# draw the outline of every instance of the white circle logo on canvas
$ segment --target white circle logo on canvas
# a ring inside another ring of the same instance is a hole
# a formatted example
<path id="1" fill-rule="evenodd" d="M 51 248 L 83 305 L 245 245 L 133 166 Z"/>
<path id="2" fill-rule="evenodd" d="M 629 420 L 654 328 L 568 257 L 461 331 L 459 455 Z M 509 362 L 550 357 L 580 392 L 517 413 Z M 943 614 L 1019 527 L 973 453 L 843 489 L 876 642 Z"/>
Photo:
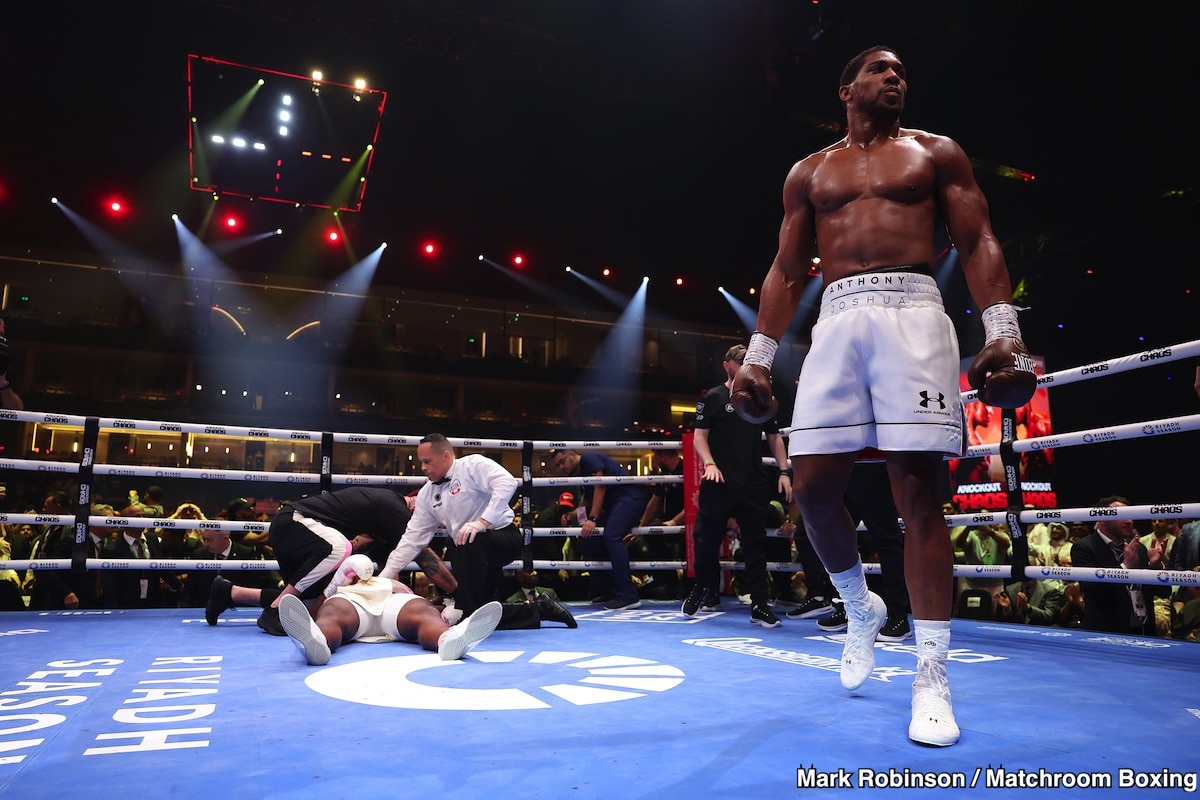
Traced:
<path id="1" fill-rule="evenodd" d="M 542 651 L 530 656 L 524 651 L 471 651 L 463 661 L 443 661 L 434 653 L 367 660 L 326 668 L 309 675 L 304 682 L 309 688 L 328 697 L 368 705 L 410 709 L 439 710 L 510 710 L 550 708 L 560 701 L 579 706 L 633 699 L 672 689 L 683 681 L 685 674 L 676 667 L 637 657 L 566 651 Z"/>

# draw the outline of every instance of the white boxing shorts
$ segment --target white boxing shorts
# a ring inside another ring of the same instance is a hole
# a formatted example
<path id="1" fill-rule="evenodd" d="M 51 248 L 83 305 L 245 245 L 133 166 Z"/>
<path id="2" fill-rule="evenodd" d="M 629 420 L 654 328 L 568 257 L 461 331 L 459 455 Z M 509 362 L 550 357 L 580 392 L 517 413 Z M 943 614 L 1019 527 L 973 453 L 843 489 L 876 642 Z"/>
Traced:
<path id="1" fill-rule="evenodd" d="M 411 592 L 393 593 L 391 580 L 376 577 L 338 588 L 334 597 L 345 599 L 353 605 L 359 616 L 359 628 L 350 641 L 373 642 L 407 640 L 397 631 L 396 620 L 400 609 L 408 602 L 419 597 Z"/>
<path id="2" fill-rule="evenodd" d="M 799 374 L 788 455 L 849 453 L 872 447 L 882 451 L 939 452 L 959 456 L 965 453 L 963 405 L 959 385 L 960 363 L 959 346 L 954 326 L 945 312 L 937 285 L 929 275 L 898 270 L 866 272 L 834 281 L 824 289 L 819 317 L 812 331 L 812 344 Z"/>

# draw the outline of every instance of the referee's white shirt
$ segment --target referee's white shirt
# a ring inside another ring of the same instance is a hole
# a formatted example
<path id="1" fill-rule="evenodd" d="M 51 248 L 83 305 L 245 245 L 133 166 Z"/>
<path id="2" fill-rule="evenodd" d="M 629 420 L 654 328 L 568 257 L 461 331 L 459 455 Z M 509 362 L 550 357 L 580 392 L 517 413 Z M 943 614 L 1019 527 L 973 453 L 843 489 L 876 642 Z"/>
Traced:
<path id="1" fill-rule="evenodd" d="M 428 482 L 419 489 L 412 518 L 398 544 L 390 554 L 379 577 L 396 578 L 428 544 L 440 528 L 452 537 L 468 522 L 486 518 L 489 529 L 503 528 L 512 523 L 515 516 L 510 504 L 519 481 L 494 460 L 481 455 L 473 454 L 456 458 L 445 476 L 445 481 L 437 484 Z"/>

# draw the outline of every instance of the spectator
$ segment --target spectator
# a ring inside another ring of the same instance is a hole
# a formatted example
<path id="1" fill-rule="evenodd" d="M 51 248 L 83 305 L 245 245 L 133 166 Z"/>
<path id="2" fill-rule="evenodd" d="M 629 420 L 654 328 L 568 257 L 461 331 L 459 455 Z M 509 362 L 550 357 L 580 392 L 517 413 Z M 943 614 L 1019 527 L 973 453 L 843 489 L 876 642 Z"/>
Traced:
<path id="1" fill-rule="evenodd" d="M 29 605 L 30 610 L 51 610 L 74 609 L 79 607 L 79 599 L 68 582 L 69 570 L 33 569 L 27 571 L 22 590 L 30 596 Z M 30 560 L 47 560 L 71 557 L 74 541 L 72 525 L 45 525 L 32 541 Z M 40 513 L 50 515 L 68 515 L 73 513 L 72 503 L 65 491 L 54 490 L 47 493 Z"/>
<path id="2" fill-rule="evenodd" d="M 579 527 L 574 515 L 577 502 L 576 496 L 572 491 L 566 490 L 557 494 L 555 501 L 538 511 L 534 517 L 533 528 L 564 528 Z M 562 549 L 568 537 L 539 535 L 535 534 L 532 540 L 532 557 L 537 560 L 558 561 L 563 559 Z M 561 569 L 543 575 L 545 586 L 553 588 L 558 594 L 564 594 L 568 583 L 578 579 L 576 573 Z"/>
<path id="3" fill-rule="evenodd" d="M 1006 527 L 1001 524 L 991 524 L 962 529 L 954 540 L 955 547 L 963 552 L 964 563 L 974 565 L 998 565 L 1011 564 L 1012 551 L 1010 537 Z M 1004 588 L 1004 578 L 967 578 L 966 583 L 967 589 L 985 592 L 989 598 Z"/>
<path id="4" fill-rule="evenodd" d="M 9 523 L 4 526 L 5 536 L 11 547 L 11 559 L 17 561 L 29 560 L 33 541 L 37 535 L 33 525 L 26 523 Z M 25 513 L 36 513 L 36 509 L 30 509 Z"/>
<path id="5" fill-rule="evenodd" d="M 272 570 L 237 569 L 232 567 L 218 571 L 208 570 L 193 571 L 188 574 L 185 591 L 181 603 L 185 607 L 207 607 L 209 599 L 215 591 L 232 605 L 232 586 L 236 585 L 269 592 L 268 602 L 275 600 L 281 589 L 282 579 L 278 573 Z M 190 557 L 195 560 L 208 561 L 263 561 L 256 549 L 232 541 L 229 531 L 205 529 L 201 535 L 202 547 Z M 216 624 L 216 620 L 206 620 L 211 624 Z"/>
<path id="6" fill-rule="evenodd" d="M 1082 628 L 1085 606 L 1081 583 L 1077 581 L 1069 581 L 1064 584 L 1064 604 L 1057 617 L 1056 626 L 1070 628 Z"/>
<path id="7" fill-rule="evenodd" d="M 636 609 L 641 605 L 630 567 L 629 554 L 624 540 L 641 517 L 647 502 L 647 493 L 644 487 L 631 484 L 596 484 L 585 487 L 585 510 L 580 532 L 582 553 L 585 559 L 610 562 L 610 570 L 592 569 L 592 581 L 596 596 L 592 601 L 612 610 Z M 553 462 L 562 474 L 595 477 L 628 477 L 629 472 L 608 455 L 593 451 L 580 455 L 576 450 L 550 451 Z M 598 529 L 600 538 L 593 538 Z"/>
<path id="8" fill-rule="evenodd" d="M 166 513 L 162 503 L 163 491 L 158 485 L 150 485 L 140 496 L 136 490 L 129 490 L 129 504 L 120 512 L 119 516 L 126 517 L 136 517 L 163 518 Z"/>
<path id="9" fill-rule="evenodd" d="M 102 571 L 102 583 L 103 603 L 106 608 L 138 609 L 169 607 L 168 595 L 177 595 L 180 587 L 174 575 L 144 567 L 133 569 L 110 569 Z M 101 558 L 144 560 L 162 558 L 158 539 L 147 528 L 122 528 L 119 535 L 106 543 L 101 553 Z"/>
<path id="10" fill-rule="evenodd" d="M 263 558 L 273 559 L 275 555 L 270 545 L 270 530 L 269 526 L 265 531 L 237 530 L 231 532 L 231 538 L 236 542 L 256 549 Z M 234 522 L 255 522 L 259 521 L 252 503 L 247 498 L 235 498 L 225 508 L 225 519 Z"/>
<path id="11" fill-rule="evenodd" d="M 0 611 L 24 610 L 26 608 L 21 591 L 21 581 L 17 572 L 11 569 L 0 568 Z M 0 526 L 0 567 L 2 563 L 11 560 L 11 545 L 7 537 L 7 526 Z"/>
<path id="12" fill-rule="evenodd" d="M 1084 603 L 1083 628 L 1095 631 L 1153 636 L 1157 633 L 1153 610 L 1153 597 L 1169 592 L 1168 587 L 1102 582 L 1086 582 L 1082 588 Z M 1073 544 L 1071 554 L 1073 566 L 1136 569 L 1159 569 L 1163 561 L 1164 552 L 1158 545 L 1148 549 L 1138 540 L 1132 521 L 1101 517 L 1092 533 Z M 1109 496 L 1098 501 L 1095 508 L 1120 508 L 1128 505 L 1128 501 L 1122 496 Z"/>
<path id="13" fill-rule="evenodd" d="M 1174 625 L 1172 635 L 1176 638 L 1197 641 L 1197 632 L 1200 628 L 1200 587 L 1181 585 L 1175 590 L 1173 598 Z M 1171 569 L 1181 571 L 1200 571 L 1200 520 L 1191 520 L 1182 524 L 1173 548 L 1171 558 Z"/>
<path id="14" fill-rule="evenodd" d="M 1151 522 L 1152 532 L 1141 537 L 1138 541 L 1150 551 L 1156 548 L 1163 552 L 1162 564 L 1168 565 L 1172 564 L 1173 549 L 1181 529 L 1177 519 L 1153 518 Z M 1157 633 L 1161 637 L 1170 637 L 1173 625 L 1174 612 L 1172 595 L 1177 587 L 1171 586 L 1168 595 L 1155 595 L 1153 601 L 1153 609 Z"/>
<path id="15" fill-rule="evenodd" d="M 1050 566 L 1071 566 L 1070 554 L 1071 548 L 1071 542 L 1069 538 L 1069 527 L 1061 522 L 1054 522 L 1049 525 L 1048 530 L 1050 557 Z"/>
<path id="16" fill-rule="evenodd" d="M 1027 579 L 1023 581 L 1007 583 L 1002 591 L 995 592 L 994 598 L 994 618 L 998 621 L 1033 625 L 1050 626 L 1056 623 L 1066 603 L 1063 582 L 1056 580 L 1043 580 Z"/>

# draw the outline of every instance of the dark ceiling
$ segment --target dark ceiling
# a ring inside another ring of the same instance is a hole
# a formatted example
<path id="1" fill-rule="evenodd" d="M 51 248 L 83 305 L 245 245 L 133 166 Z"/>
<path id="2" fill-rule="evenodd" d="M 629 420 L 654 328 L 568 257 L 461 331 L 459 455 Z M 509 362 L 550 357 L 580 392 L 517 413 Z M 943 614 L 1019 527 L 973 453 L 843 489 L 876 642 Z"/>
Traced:
<path id="1" fill-rule="evenodd" d="M 0 165 L 0 244 L 90 248 L 49 199 L 52 194 L 96 222 L 103 193 L 120 190 L 134 209 L 112 232 L 148 256 L 177 259 L 171 211 L 196 230 L 212 198 L 188 189 L 186 59 L 190 52 L 299 75 L 319 65 L 333 81 L 362 74 L 389 94 L 362 212 L 341 216 L 358 257 L 387 240 L 377 284 L 540 299 L 525 286 L 477 263 L 481 252 L 501 262 L 518 249 L 530 258 L 526 274 L 592 304 L 600 299 L 562 271 L 567 263 L 590 274 L 611 266 L 613 286 L 631 294 L 642 275 L 650 275 L 652 312 L 739 324 L 715 288 L 723 284 L 747 302 L 774 254 L 782 180 L 792 162 L 840 137 L 835 81 L 845 60 L 867 45 L 883 42 L 898 48 L 910 72 L 910 94 L 904 124 L 951 135 L 973 156 L 1015 279 L 1028 289 L 1030 340 L 1064 366 L 1191 338 L 1196 312 L 1190 236 L 1196 217 L 1196 151 L 1184 141 L 1196 92 L 1183 47 L 1184 3 L 1150 9 L 1061 3 L 845 0 L 383 0 L 209 2 L 183 1 L 24 5 L 24 28 L 11 28 L 4 58 L 7 87 Z M 348 266 L 346 256 L 300 239 L 319 213 L 232 198 L 264 229 L 282 225 L 289 233 L 229 257 L 236 269 L 331 276 Z M 1057 353 L 1057 323 L 1068 318 L 1079 349 Z M 434 262 L 416 255 L 424 237 L 437 237 L 444 249 Z M 1002 175 L 1007 167 L 1037 176 L 1029 183 Z"/>

